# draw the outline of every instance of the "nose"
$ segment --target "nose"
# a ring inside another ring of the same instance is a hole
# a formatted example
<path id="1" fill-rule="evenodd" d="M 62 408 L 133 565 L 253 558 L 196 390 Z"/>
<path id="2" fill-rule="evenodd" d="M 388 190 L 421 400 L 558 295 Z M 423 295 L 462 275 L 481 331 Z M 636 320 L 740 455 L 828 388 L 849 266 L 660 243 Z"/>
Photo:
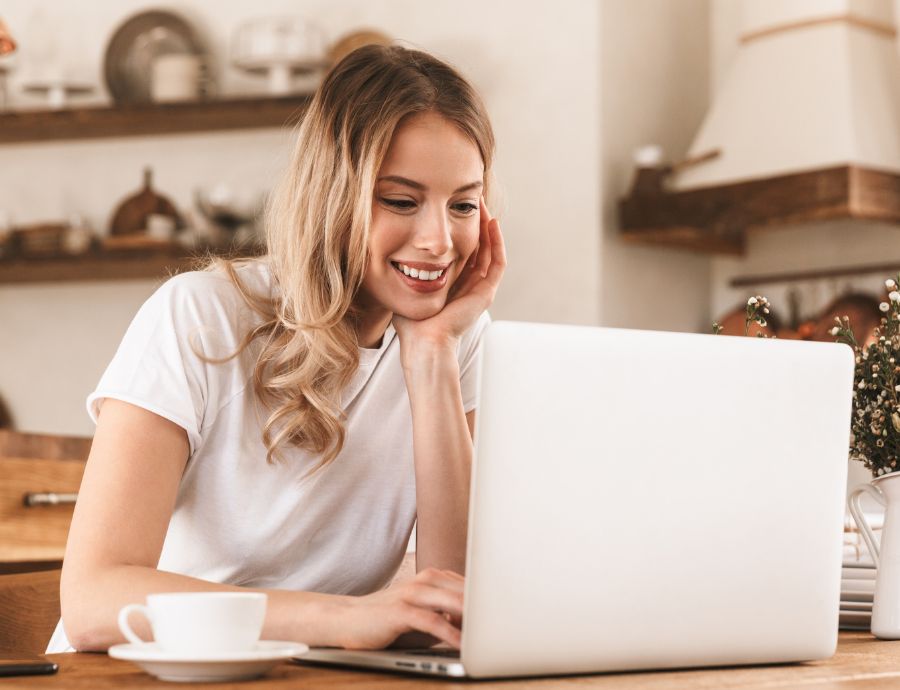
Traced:
<path id="1" fill-rule="evenodd" d="M 423 214 L 420 222 L 417 226 L 413 243 L 415 247 L 438 257 L 446 255 L 452 247 L 452 240 L 450 230 L 450 222 L 446 215 L 441 208 L 437 206 L 428 214 Z"/>

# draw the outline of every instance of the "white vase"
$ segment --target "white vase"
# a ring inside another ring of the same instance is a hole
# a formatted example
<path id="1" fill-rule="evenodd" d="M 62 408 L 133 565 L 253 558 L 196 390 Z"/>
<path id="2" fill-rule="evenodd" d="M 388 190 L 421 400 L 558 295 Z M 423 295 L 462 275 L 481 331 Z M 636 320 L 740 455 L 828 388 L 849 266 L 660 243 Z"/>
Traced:
<path id="1" fill-rule="evenodd" d="M 850 512 L 859 528 L 877 569 L 871 626 L 871 632 L 880 639 L 900 640 L 900 472 L 883 475 L 866 484 L 859 485 L 852 490 L 849 501 Z M 885 516 L 879 545 L 865 519 L 860 504 L 863 494 L 869 494 L 885 507 Z"/>

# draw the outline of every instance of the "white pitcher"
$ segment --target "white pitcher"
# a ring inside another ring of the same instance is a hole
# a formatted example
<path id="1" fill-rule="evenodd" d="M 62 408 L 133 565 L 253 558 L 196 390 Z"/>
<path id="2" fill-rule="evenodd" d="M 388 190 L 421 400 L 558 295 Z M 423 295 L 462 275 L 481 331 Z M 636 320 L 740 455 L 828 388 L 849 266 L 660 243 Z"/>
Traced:
<path id="1" fill-rule="evenodd" d="M 900 471 L 880 476 L 869 483 L 856 486 L 850 494 L 849 503 L 850 512 L 860 531 L 877 569 L 871 626 L 871 632 L 880 639 L 900 640 Z M 859 501 L 866 492 L 885 507 L 884 523 L 879 546 L 870 527 L 866 522 Z"/>

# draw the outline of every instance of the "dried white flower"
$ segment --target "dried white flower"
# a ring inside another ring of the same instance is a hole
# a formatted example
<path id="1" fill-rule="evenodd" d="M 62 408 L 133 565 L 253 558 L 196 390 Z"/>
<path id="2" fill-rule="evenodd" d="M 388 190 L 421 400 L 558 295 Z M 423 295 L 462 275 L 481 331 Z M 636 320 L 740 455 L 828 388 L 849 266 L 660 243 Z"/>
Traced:
<path id="1" fill-rule="evenodd" d="M 858 389 L 862 390 L 865 389 L 865 381 L 861 379 L 857 385 Z"/>
<path id="2" fill-rule="evenodd" d="M 885 285 L 888 290 L 892 290 L 896 289 L 897 285 L 895 281 L 891 279 L 889 279 L 885 281 Z"/>
<path id="3" fill-rule="evenodd" d="M 900 302 L 900 292 L 899 292 L 895 290 L 895 291 L 890 292 L 888 296 L 891 301 L 894 302 Z"/>
<path id="4" fill-rule="evenodd" d="M 840 328 L 836 326 L 832 328 L 831 328 L 829 332 L 832 336 L 837 336 L 840 330 Z"/>
<path id="5" fill-rule="evenodd" d="M 756 297 L 750 297 L 747 303 L 749 307 L 758 303 L 758 301 Z"/>
<path id="6" fill-rule="evenodd" d="M 888 312 L 890 309 L 889 303 L 883 302 L 879 304 L 879 309 L 883 312 Z"/>

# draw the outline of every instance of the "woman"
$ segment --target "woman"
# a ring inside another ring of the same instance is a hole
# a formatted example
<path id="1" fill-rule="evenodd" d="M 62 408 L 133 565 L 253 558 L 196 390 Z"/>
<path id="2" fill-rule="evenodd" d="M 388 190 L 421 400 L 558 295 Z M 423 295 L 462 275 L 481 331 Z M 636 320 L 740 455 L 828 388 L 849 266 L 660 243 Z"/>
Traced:
<path id="1" fill-rule="evenodd" d="M 484 205 L 493 154 L 493 136 L 484 107 L 472 88 L 451 67 L 420 51 L 369 46 L 348 55 L 324 80 L 302 121 L 288 173 L 274 194 L 267 218 L 268 256 L 263 260 L 221 265 L 171 278 L 143 305 L 87 406 L 98 425 L 70 531 L 61 585 L 62 620 L 50 649 L 102 650 L 122 640 L 115 619 L 121 606 L 164 591 L 266 591 L 270 600 L 262 638 L 357 648 L 384 648 L 406 633 L 422 633 L 459 646 L 476 360 L 480 337 L 507 260 L 499 227 Z M 417 575 L 411 580 L 385 589 L 400 563 L 415 519 L 417 523 Z"/>

